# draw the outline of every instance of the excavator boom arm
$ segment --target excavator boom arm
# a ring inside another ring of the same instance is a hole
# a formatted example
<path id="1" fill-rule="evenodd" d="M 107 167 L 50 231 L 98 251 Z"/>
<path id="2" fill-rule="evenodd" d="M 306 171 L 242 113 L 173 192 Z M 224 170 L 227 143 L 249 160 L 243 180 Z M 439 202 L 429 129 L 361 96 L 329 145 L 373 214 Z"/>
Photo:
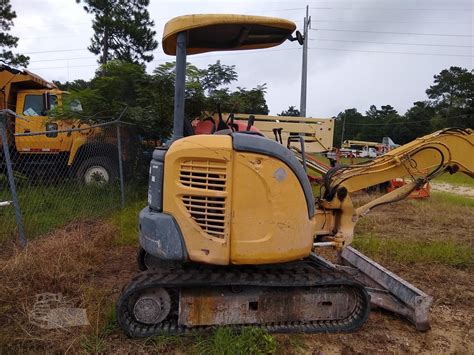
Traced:
<path id="1" fill-rule="evenodd" d="M 334 215 L 334 225 L 329 229 L 333 232 L 324 239 L 339 250 L 351 244 L 353 238 L 355 225 L 360 217 L 365 216 L 374 207 L 402 200 L 418 187 L 437 176 L 446 172 L 453 173 L 462 172 L 474 178 L 474 134 L 472 129 L 462 129 L 452 128 L 439 131 L 417 139 L 393 150 L 378 158 L 371 161 L 354 165 L 331 168 L 324 177 L 325 192 L 322 199 L 318 201 L 319 212 L 323 214 L 330 210 Z M 404 186 L 384 195 L 380 196 L 366 204 L 355 209 L 350 198 L 350 193 L 400 177 L 411 177 L 411 181 Z"/>
<path id="2" fill-rule="evenodd" d="M 325 181 L 328 196 L 333 196 L 340 188 L 345 188 L 349 193 L 399 177 L 410 177 L 421 182 L 427 181 L 447 171 L 452 174 L 456 172 L 462 172 L 474 178 L 474 132 L 470 129 L 445 129 L 417 139 L 409 143 L 390 151 L 384 155 L 369 162 L 334 169 L 328 172 Z"/>

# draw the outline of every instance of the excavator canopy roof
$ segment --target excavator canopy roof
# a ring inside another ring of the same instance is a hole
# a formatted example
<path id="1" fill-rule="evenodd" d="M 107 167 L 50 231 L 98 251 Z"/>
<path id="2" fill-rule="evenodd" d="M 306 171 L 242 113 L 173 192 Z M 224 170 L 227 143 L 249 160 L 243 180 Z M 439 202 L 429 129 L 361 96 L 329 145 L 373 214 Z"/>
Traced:
<path id="1" fill-rule="evenodd" d="M 280 44 L 286 40 L 293 32 L 297 26 L 291 21 L 284 19 L 270 17 L 258 16 L 223 14 L 200 14 L 196 15 L 189 15 L 177 17 L 166 23 L 164 30 L 162 44 L 165 54 L 176 55 L 176 42 L 177 34 L 184 31 L 187 32 L 187 54 L 198 54 L 213 51 L 236 50 L 255 49 L 272 47 Z"/>

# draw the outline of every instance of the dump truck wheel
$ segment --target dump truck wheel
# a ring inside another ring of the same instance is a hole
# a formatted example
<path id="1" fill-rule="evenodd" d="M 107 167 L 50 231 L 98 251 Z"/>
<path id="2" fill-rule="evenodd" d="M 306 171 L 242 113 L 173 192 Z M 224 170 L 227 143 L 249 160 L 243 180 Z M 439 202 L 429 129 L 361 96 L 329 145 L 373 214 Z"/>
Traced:
<path id="1" fill-rule="evenodd" d="M 108 184 L 116 179 L 118 175 L 118 170 L 111 158 L 103 156 L 99 157 L 92 157 L 85 160 L 81 163 L 78 169 L 77 174 L 77 178 L 83 183 L 87 185 L 104 185 Z"/>

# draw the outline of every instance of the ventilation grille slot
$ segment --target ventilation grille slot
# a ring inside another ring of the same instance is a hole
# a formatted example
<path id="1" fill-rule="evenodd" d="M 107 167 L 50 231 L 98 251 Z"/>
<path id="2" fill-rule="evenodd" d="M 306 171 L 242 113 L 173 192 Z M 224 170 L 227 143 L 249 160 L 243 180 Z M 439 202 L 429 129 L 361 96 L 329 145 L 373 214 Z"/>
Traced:
<path id="1" fill-rule="evenodd" d="M 180 175 L 180 181 L 184 186 L 206 190 L 225 191 L 226 185 L 226 162 L 204 161 L 186 161 L 181 164 Z"/>
<path id="2" fill-rule="evenodd" d="M 184 204 L 194 221 L 200 226 L 203 231 L 212 236 L 220 238 L 224 238 L 225 230 L 225 203 L 226 205 L 225 197 L 188 196 L 183 196 L 182 200 Z"/>

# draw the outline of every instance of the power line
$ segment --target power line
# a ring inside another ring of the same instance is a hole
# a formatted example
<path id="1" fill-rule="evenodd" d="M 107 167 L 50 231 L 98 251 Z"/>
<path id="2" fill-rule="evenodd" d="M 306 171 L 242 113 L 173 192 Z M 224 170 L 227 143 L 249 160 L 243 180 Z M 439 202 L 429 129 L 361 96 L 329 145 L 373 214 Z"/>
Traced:
<path id="1" fill-rule="evenodd" d="M 431 122 L 433 120 L 431 119 L 426 119 L 428 120 L 408 121 L 391 122 L 377 123 L 354 123 L 346 122 L 345 125 L 356 126 L 383 126 L 388 124 L 389 125 L 403 125 L 417 123 Z M 472 116 L 472 114 L 464 114 L 455 116 L 447 117 L 443 117 L 441 118 L 448 119 L 452 119 L 461 117 Z"/>
<path id="2" fill-rule="evenodd" d="M 338 8 L 330 7 L 310 7 L 310 9 L 321 10 L 347 10 L 356 11 L 360 10 L 383 11 L 457 11 L 461 12 L 468 11 L 472 11 L 472 8 L 437 8 L 439 9 L 433 8 L 381 8 L 359 7 L 336 7 Z"/>
<path id="3" fill-rule="evenodd" d="M 48 53 L 65 52 L 78 51 L 82 51 L 89 50 L 86 48 L 79 48 L 77 49 L 73 49 L 55 50 L 42 51 L 28 52 L 23 52 L 21 53 L 28 54 L 35 54 Z"/>
<path id="4" fill-rule="evenodd" d="M 473 55 L 439 54 L 441 53 L 424 53 L 408 52 L 386 51 L 376 51 L 360 50 L 350 49 L 334 48 L 314 47 L 310 47 L 309 50 L 318 50 L 341 51 L 359 52 L 368 53 L 397 54 L 420 55 L 437 56 L 460 57 L 474 57 Z M 197 55 L 192 57 L 197 59 L 215 57 L 243 55 L 250 54 L 254 54 L 254 52 L 250 50 L 251 51 L 245 51 L 234 53 L 224 53 L 205 55 Z M 53 69 L 68 68 L 87 67 L 98 66 L 96 65 L 75 65 L 71 66 L 58 66 L 54 67 L 32 68 L 29 69 L 33 70 L 42 70 Z M 285 51 L 291 51 L 300 50 L 301 48 L 298 47 L 294 48 L 287 48 L 277 49 L 263 50 L 259 50 L 259 53 Z M 170 57 L 171 58 L 155 58 L 152 62 L 166 62 L 174 60 Z M 67 60 L 66 58 L 61 60 Z"/>
<path id="5" fill-rule="evenodd" d="M 85 65 L 65 66 L 50 67 L 36 68 L 26 68 L 29 70 L 40 70 L 55 69 L 70 68 L 87 67 L 96 67 L 99 65 L 97 64 Z"/>
<path id="6" fill-rule="evenodd" d="M 223 53 L 207 55 L 200 55 L 192 56 L 197 59 L 212 57 L 219 57 L 233 55 L 231 56 L 250 54 L 254 54 L 254 50 L 248 50 L 250 51 L 245 51 L 234 53 Z M 86 67 L 99 66 L 97 65 L 74 65 L 70 66 L 58 66 L 54 67 L 32 68 L 27 69 L 33 70 L 56 69 L 65 68 L 69 68 Z M 261 53 L 276 52 L 280 51 L 299 50 L 302 48 L 297 47 L 295 48 L 285 48 L 279 49 L 261 50 L 257 50 Z M 156 58 L 151 62 L 168 62 L 173 61 L 174 56 L 169 58 Z"/>
<path id="7" fill-rule="evenodd" d="M 83 35 L 84 34 L 73 34 L 69 35 L 62 35 L 58 36 L 56 35 L 46 36 L 28 37 L 22 37 L 20 36 L 21 39 L 38 39 L 55 38 L 64 38 L 75 37 L 79 37 Z"/>
<path id="8" fill-rule="evenodd" d="M 305 10 L 304 6 L 299 8 L 295 8 L 285 9 L 278 9 L 268 10 L 268 12 L 275 12 L 288 11 Z M 267 12 L 266 10 L 265 12 Z"/>
<path id="9" fill-rule="evenodd" d="M 403 122 L 394 122 L 374 123 L 350 123 L 346 122 L 345 125 L 356 126 L 376 126 L 393 125 L 404 124 L 402 125 L 416 123 L 430 122 L 432 120 L 430 119 L 428 120 L 411 121 Z"/>
<path id="10" fill-rule="evenodd" d="M 34 52 L 26 52 L 20 51 L 24 54 L 34 54 L 51 53 L 62 52 L 81 51 L 86 51 L 89 49 L 85 48 L 76 48 L 78 49 L 73 49 L 55 50 L 36 51 Z M 156 49 L 152 51 L 155 52 L 157 52 L 161 49 Z"/>
<path id="11" fill-rule="evenodd" d="M 86 59 L 97 59 L 97 57 L 93 57 L 89 56 L 90 57 L 83 57 L 65 58 L 51 59 L 37 60 L 33 60 L 29 62 L 42 62 L 59 61 L 77 60 Z"/>
<path id="12" fill-rule="evenodd" d="M 474 35 L 456 34 L 446 34 L 428 33 L 424 33 L 402 32 L 393 32 L 379 31 L 359 30 L 355 30 L 349 29 L 351 30 L 341 29 L 329 29 L 320 28 L 316 29 L 312 29 L 310 30 L 317 31 L 323 31 L 342 32 L 346 32 L 367 33 L 388 34 L 414 35 L 425 36 L 435 36 L 456 37 L 474 37 Z"/>
<path id="13" fill-rule="evenodd" d="M 452 22 L 438 21 L 434 21 L 430 22 L 426 21 L 420 22 L 422 21 L 395 21 L 387 20 L 383 21 L 383 20 L 378 21 L 366 20 L 342 20 L 338 19 L 328 20 L 324 20 L 314 19 L 313 22 L 329 23 L 333 22 L 337 22 L 342 23 L 340 22 L 359 23 L 383 23 L 410 24 L 441 24 L 464 25 L 472 25 L 472 23 L 470 22 Z"/>
<path id="14" fill-rule="evenodd" d="M 267 49 L 261 50 L 263 49 L 248 50 L 236 52 L 226 53 L 222 53 L 206 55 L 196 54 L 198 55 L 193 55 L 192 57 L 197 59 L 204 58 L 212 57 L 231 56 L 253 54 L 257 51 L 260 53 L 276 52 L 281 51 L 288 51 L 301 50 L 300 46 L 293 48 L 289 48 L 271 49 Z M 173 59 L 156 58 L 152 61 L 158 60 L 159 61 L 172 61 Z"/>
<path id="15" fill-rule="evenodd" d="M 388 42 L 372 41 L 350 40 L 328 39 L 323 39 L 317 38 L 319 39 L 309 39 L 312 41 L 327 41 L 334 42 L 357 43 L 362 43 L 377 44 L 400 45 L 422 46 L 439 47 L 444 47 L 465 48 L 473 48 L 474 46 L 470 45 L 457 45 L 435 44 L 415 43 L 393 42 Z"/>
<path id="16" fill-rule="evenodd" d="M 433 56 L 437 56 L 458 57 L 474 57 L 474 55 L 449 54 L 433 53 L 424 53 L 414 52 L 384 51 L 380 51 L 376 50 L 372 51 L 366 50 L 344 49 L 340 48 L 334 48 L 314 47 L 308 48 L 312 50 L 314 49 L 319 50 L 345 51 L 356 52 L 373 53 L 394 54 L 418 55 Z"/>
<path id="17" fill-rule="evenodd" d="M 71 22 L 61 23 L 47 24 L 43 24 L 42 27 L 55 28 L 62 28 L 66 27 L 71 28 L 92 23 L 92 20 L 85 22 Z M 299 8 L 275 9 L 266 10 L 264 11 L 259 11 L 246 14 L 250 15 L 261 14 L 266 14 L 270 12 L 283 12 L 292 11 L 305 10 L 304 6 Z M 24 28 L 36 28 L 39 26 L 21 25 L 17 24 L 15 27 L 16 30 L 20 30 Z M 152 19 L 153 21 L 158 22 L 161 20 L 170 20 L 170 17 L 157 17 Z M 241 13 L 244 14 L 246 13 Z"/>

